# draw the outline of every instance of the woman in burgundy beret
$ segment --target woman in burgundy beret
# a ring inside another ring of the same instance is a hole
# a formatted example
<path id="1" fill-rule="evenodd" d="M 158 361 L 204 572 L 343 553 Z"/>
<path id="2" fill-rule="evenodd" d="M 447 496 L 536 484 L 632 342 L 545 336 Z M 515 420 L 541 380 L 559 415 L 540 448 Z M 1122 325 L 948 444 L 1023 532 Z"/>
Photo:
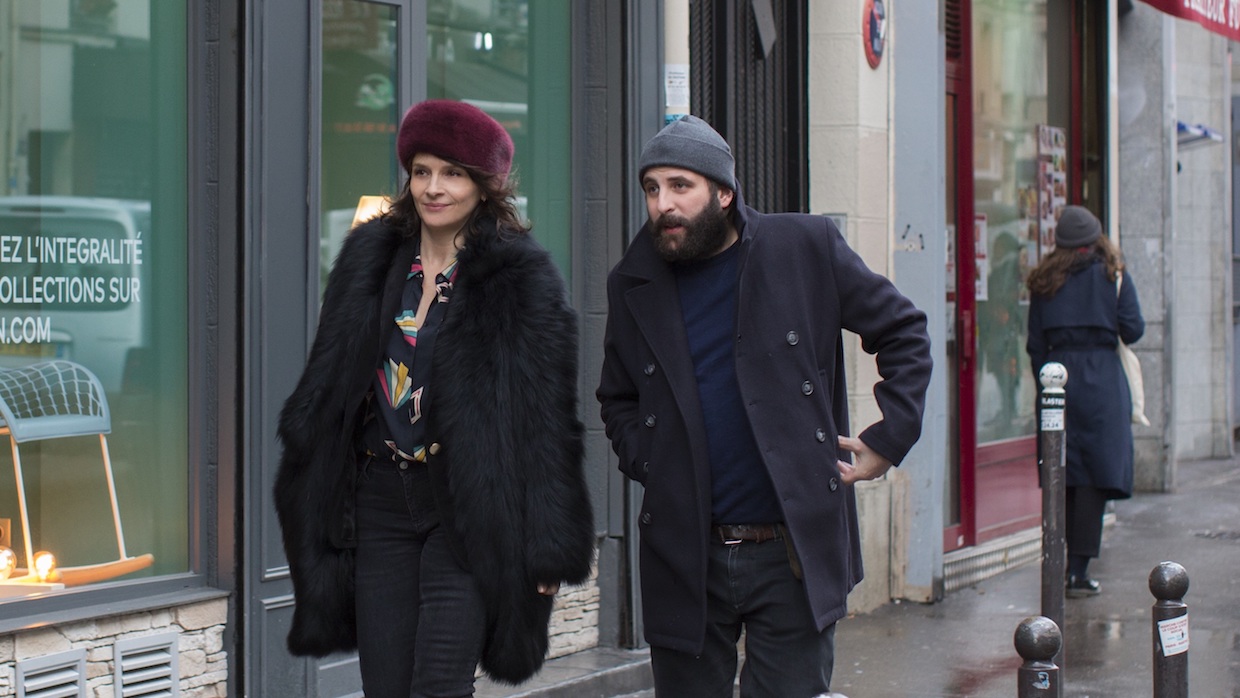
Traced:
<path id="1" fill-rule="evenodd" d="M 278 433 L 284 447 L 274 492 L 296 603 L 287 645 L 294 654 L 318 656 L 357 649 L 367 698 L 473 695 L 476 666 L 502 682 L 520 683 L 539 669 L 547 652 L 549 615 L 560 583 L 582 583 L 591 572 L 596 535 L 582 467 L 582 429 L 577 410 L 577 323 L 561 277 L 546 251 L 534 241 L 514 208 L 511 138 L 502 126 L 477 107 L 448 99 L 416 103 L 402 118 L 396 154 L 410 179 L 387 213 L 350 231 L 328 279 L 316 337 L 302 377 L 281 411 Z"/>

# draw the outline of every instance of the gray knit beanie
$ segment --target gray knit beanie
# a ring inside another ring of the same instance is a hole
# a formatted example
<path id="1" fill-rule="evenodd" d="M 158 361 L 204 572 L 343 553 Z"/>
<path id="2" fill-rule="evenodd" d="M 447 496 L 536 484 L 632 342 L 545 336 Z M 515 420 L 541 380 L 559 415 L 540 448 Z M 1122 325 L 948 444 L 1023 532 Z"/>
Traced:
<path id="1" fill-rule="evenodd" d="M 1096 242 L 1101 236 L 1101 223 L 1094 214 L 1082 206 L 1071 205 L 1064 208 L 1057 223 L 1054 233 L 1056 247 L 1062 248 L 1076 248 L 1089 246 Z"/>
<path id="2" fill-rule="evenodd" d="M 693 115 L 687 115 L 670 123 L 646 143 L 639 159 L 639 181 L 649 168 L 664 166 L 682 168 L 701 174 L 736 192 L 735 162 L 728 144 L 707 122 Z"/>

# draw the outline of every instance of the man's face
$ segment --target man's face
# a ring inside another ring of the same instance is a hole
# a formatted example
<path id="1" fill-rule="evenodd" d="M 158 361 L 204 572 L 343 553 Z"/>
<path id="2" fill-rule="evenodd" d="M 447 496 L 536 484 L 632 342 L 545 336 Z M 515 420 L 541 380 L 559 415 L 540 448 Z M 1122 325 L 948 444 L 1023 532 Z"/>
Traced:
<path id="1" fill-rule="evenodd" d="M 734 194 L 731 190 L 720 187 L 704 176 L 692 171 L 673 167 L 655 167 L 647 170 L 642 179 L 651 230 L 657 250 L 664 259 L 672 262 L 705 259 L 722 251 L 733 239 L 725 208 L 733 202 Z"/>

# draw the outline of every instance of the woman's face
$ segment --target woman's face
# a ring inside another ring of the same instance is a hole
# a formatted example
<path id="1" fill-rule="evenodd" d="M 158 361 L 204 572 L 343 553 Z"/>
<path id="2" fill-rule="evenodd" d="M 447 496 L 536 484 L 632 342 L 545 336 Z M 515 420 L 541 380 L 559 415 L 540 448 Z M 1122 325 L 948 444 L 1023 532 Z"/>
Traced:
<path id="1" fill-rule="evenodd" d="M 432 155 L 420 153 L 414 156 L 410 170 L 409 188 L 425 231 L 455 235 L 463 226 L 482 199 L 482 191 L 463 167 Z"/>

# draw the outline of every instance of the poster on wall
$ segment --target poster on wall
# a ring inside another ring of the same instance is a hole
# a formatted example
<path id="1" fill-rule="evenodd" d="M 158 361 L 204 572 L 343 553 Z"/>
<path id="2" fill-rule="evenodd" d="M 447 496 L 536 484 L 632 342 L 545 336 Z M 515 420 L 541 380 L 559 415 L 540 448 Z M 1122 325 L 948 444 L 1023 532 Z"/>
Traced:
<path id="1" fill-rule="evenodd" d="M 1019 244 L 1019 262 L 1020 288 L 1017 301 L 1022 305 L 1028 305 L 1029 299 L 1028 289 L 1025 284 L 1028 274 L 1040 259 L 1040 237 L 1041 223 L 1039 215 L 1039 204 L 1038 187 L 1036 179 L 1033 183 L 1020 187 L 1017 192 L 1019 212 L 1018 226 Z"/>
<path id="2" fill-rule="evenodd" d="M 954 300 L 955 298 L 957 280 L 956 267 L 956 255 L 955 250 L 956 228 L 955 224 L 948 224 L 945 238 L 946 246 L 946 289 L 948 300 Z"/>
<path id="3" fill-rule="evenodd" d="M 946 313 L 945 317 L 946 341 L 951 342 L 955 341 L 956 308 L 956 295 L 957 286 L 955 241 L 956 237 L 956 225 L 948 224 L 945 237 L 946 269 Z"/>
<path id="4" fill-rule="evenodd" d="M 1037 142 L 1038 146 L 1036 191 L 1037 195 L 1036 219 L 1038 224 L 1038 243 L 1041 256 L 1048 254 L 1054 250 L 1054 232 L 1057 221 L 1066 203 L 1067 180 L 1066 135 L 1064 129 L 1046 125 L 1037 125 Z"/>
<path id="5" fill-rule="evenodd" d="M 975 300 L 980 301 L 988 301 L 988 280 L 990 275 L 989 260 L 987 249 L 988 237 L 988 222 L 987 215 L 983 213 L 976 213 L 975 218 L 974 245 L 975 249 L 974 255 L 976 271 L 974 279 L 975 287 Z"/>

